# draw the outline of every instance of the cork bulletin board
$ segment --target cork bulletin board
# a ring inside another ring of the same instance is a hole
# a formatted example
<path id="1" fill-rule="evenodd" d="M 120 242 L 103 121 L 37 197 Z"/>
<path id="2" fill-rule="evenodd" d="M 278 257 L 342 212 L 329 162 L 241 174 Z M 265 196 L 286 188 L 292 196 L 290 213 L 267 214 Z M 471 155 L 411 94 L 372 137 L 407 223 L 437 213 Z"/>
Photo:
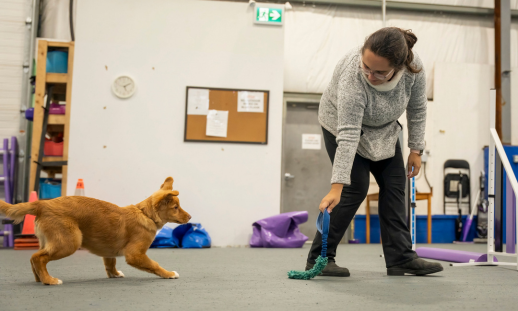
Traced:
<path id="1" fill-rule="evenodd" d="M 267 144 L 268 136 L 269 91 L 262 90 L 228 89 L 201 87 L 193 87 L 187 86 L 186 92 L 185 129 L 184 142 L 214 142 L 260 144 Z"/>

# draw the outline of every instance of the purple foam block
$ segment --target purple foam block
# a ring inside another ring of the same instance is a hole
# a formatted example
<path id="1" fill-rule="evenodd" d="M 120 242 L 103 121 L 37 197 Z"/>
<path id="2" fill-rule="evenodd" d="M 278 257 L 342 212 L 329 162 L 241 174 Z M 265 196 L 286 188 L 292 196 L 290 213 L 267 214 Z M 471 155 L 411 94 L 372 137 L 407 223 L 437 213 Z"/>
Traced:
<path id="1" fill-rule="evenodd" d="M 294 212 L 285 213 L 266 218 L 253 223 L 253 233 L 250 242 L 251 247 L 291 248 L 295 248 L 302 247 L 308 239 L 306 236 L 299 231 L 298 225 L 307 221 L 308 219 L 308 211 L 298 211 Z"/>
<path id="2" fill-rule="evenodd" d="M 467 263 L 472 260 L 476 262 L 487 262 L 487 254 L 474 252 L 454 250 L 437 248 L 420 247 L 416 249 L 416 253 L 417 253 L 419 257 L 438 260 L 460 263 Z M 493 261 L 498 262 L 497 258 L 495 256 Z"/>

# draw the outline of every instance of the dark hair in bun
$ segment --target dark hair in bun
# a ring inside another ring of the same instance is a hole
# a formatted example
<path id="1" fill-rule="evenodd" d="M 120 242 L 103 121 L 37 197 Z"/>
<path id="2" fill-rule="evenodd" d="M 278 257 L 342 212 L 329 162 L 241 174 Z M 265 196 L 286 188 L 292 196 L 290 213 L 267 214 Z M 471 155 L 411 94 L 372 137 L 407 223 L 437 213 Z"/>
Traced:
<path id="1" fill-rule="evenodd" d="M 367 48 L 375 54 L 381 57 L 388 59 L 391 66 L 398 70 L 406 67 L 409 72 L 413 73 L 417 73 L 422 70 L 413 66 L 414 55 L 412 49 L 417 41 L 416 35 L 410 30 L 405 30 L 395 27 L 387 27 L 379 30 L 370 35 L 366 40 L 362 49 L 362 55 Z"/>

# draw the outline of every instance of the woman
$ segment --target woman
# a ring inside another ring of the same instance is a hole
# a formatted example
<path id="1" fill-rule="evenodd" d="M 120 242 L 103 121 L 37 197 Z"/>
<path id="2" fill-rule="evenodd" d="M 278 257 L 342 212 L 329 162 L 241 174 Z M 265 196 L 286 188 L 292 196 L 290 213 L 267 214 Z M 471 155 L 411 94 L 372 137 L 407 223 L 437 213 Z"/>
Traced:
<path id="1" fill-rule="evenodd" d="M 326 149 L 333 165 L 331 189 L 321 202 L 319 210 L 327 209 L 331 214 L 331 219 L 327 255 L 330 261 L 322 274 L 330 276 L 350 276 L 348 269 L 337 266 L 335 262 L 336 249 L 357 210 L 367 195 L 370 173 L 374 176 L 380 188 L 379 199 L 379 211 L 382 241 L 388 275 L 403 275 L 407 273 L 421 275 L 443 271 L 441 264 L 427 262 L 419 258 L 411 248 L 411 238 L 405 219 L 405 189 L 406 179 L 418 175 L 421 165 L 420 156 L 424 147 L 427 98 L 425 73 L 419 57 L 411 51 L 418 38 L 412 32 L 389 26 L 379 30 L 368 37 L 363 46 L 348 53 L 337 65 L 331 82 L 322 97 L 319 110 L 319 121 L 322 127 Z M 404 161 L 398 139 L 402 127 L 397 121 L 406 109 L 407 115 L 410 154 L 408 160 L 408 171 L 405 175 Z M 308 258 L 306 270 L 311 268 L 321 251 L 321 235 L 317 231 Z"/>

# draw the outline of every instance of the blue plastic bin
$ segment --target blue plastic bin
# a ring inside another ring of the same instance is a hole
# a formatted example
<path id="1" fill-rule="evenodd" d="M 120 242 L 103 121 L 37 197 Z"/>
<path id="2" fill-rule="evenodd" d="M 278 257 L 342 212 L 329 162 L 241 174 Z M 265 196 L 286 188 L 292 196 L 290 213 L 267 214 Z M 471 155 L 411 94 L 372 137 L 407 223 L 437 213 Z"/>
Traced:
<path id="1" fill-rule="evenodd" d="M 456 215 L 432 215 L 432 243 L 452 243 L 455 239 L 455 221 L 457 217 Z M 427 215 L 416 215 L 416 243 L 427 243 Z M 355 239 L 358 239 L 362 243 L 366 243 L 366 215 L 355 215 Z M 370 243 L 380 243 L 380 230 L 379 215 L 371 215 L 371 225 Z M 475 236 L 476 230 L 475 226 L 476 222 L 476 215 L 468 232 L 467 241 L 472 241 Z M 462 218 L 465 225 L 467 218 L 466 214 Z"/>
<path id="2" fill-rule="evenodd" d="M 61 188 L 62 190 L 61 180 L 58 179 L 42 178 L 40 180 L 40 191 L 39 198 L 42 199 L 51 199 L 56 198 L 61 196 Z"/>
<path id="3" fill-rule="evenodd" d="M 68 52 L 60 51 L 49 51 L 47 54 L 47 58 L 46 71 L 49 73 L 67 73 L 68 71 Z"/>

